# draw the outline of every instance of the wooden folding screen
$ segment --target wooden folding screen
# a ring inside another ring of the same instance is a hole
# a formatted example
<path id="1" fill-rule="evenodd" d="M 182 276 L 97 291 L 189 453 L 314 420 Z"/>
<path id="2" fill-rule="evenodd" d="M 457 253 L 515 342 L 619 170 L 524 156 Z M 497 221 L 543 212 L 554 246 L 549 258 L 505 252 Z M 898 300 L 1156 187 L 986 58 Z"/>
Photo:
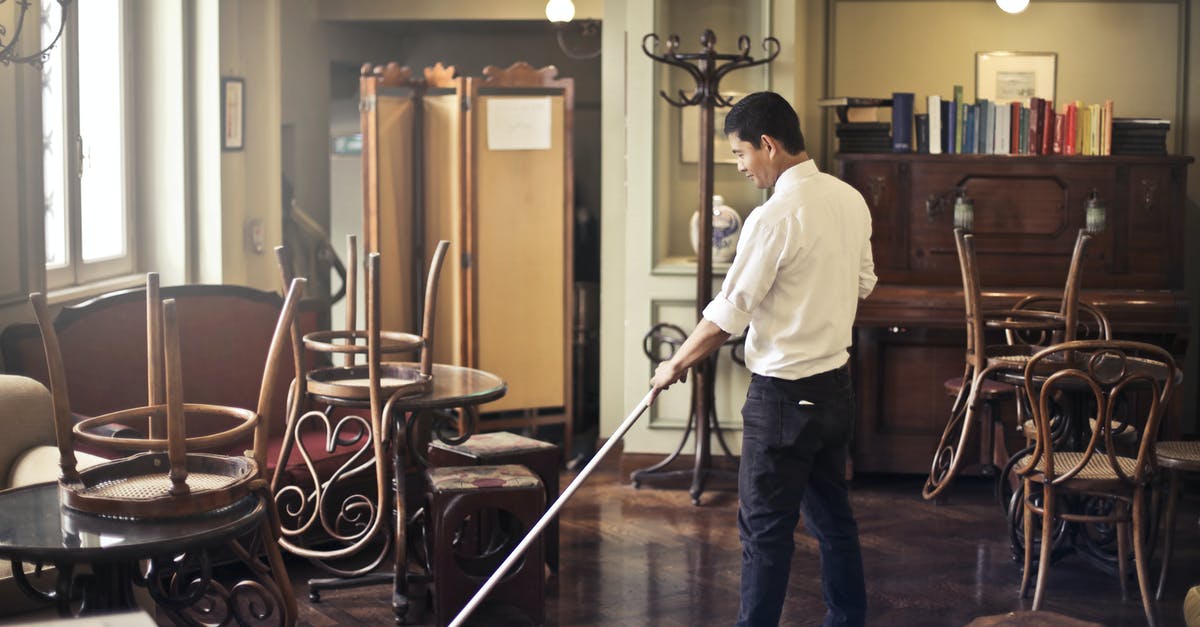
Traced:
<path id="1" fill-rule="evenodd" d="M 454 69 L 436 65 L 417 78 L 400 66 L 365 67 L 361 79 L 364 171 L 364 229 L 367 249 L 383 253 L 384 324 L 388 328 L 415 328 L 425 259 L 436 239 L 451 239 L 451 263 L 447 264 L 440 293 L 435 360 L 475 367 L 501 375 L 510 384 L 507 396 L 482 408 L 486 413 L 524 410 L 519 418 L 495 420 L 493 426 L 570 421 L 571 343 L 573 300 L 573 186 L 572 143 L 573 79 L 556 79 L 557 70 L 518 63 L 506 69 L 488 66 L 481 77 L 454 78 Z M 544 119 L 537 112 L 549 113 L 548 141 L 539 145 Z M 519 127 L 525 121 L 532 122 L 533 130 Z"/>

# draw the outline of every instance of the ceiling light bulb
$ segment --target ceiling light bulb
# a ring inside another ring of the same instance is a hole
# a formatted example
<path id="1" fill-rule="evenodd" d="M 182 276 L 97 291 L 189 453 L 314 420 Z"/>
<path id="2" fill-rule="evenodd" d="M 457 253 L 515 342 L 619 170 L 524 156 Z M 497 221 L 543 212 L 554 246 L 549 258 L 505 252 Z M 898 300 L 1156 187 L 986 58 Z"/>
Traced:
<path id="1" fill-rule="evenodd" d="M 549 0 L 546 5 L 545 10 L 547 18 L 550 22 L 561 23 L 569 22 L 573 19 L 575 12 L 575 8 L 571 0 Z"/>
<path id="2" fill-rule="evenodd" d="M 1016 14 L 1025 10 L 1029 4 L 1029 0 L 996 0 L 996 3 L 1002 11 L 1012 14 Z M 549 11 L 549 7 L 547 7 L 547 11 Z"/>

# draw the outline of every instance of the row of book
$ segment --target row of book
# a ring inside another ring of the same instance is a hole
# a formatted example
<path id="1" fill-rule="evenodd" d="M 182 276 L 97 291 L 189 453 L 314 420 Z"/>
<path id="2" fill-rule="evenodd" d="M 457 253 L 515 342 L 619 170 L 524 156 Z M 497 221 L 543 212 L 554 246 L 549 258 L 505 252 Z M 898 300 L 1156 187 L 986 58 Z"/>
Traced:
<path id="1" fill-rule="evenodd" d="M 1022 102 L 998 103 L 986 100 L 969 103 L 962 102 L 962 87 L 955 85 L 953 100 L 943 100 L 938 96 L 927 96 L 927 113 L 914 115 L 914 94 L 896 92 L 891 99 L 871 98 L 828 98 L 818 101 L 818 106 L 835 108 L 838 120 L 834 130 L 842 153 L 913 152 L 937 154 L 1082 155 L 1165 155 L 1170 122 L 1160 118 L 1114 118 L 1112 101 L 1088 105 L 1078 101 L 1068 103 L 1057 112 L 1049 99 L 1031 98 L 1027 107 Z M 890 107 L 891 124 L 880 120 Z"/>
<path id="2" fill-rule="evenodd" d="M 917 151 L 933 154 L 970 154 L 1075 155 L 1100 156 L 1113 154 L 1113 104 L 1110 99 L 1101 104 L 1086 105 L 1078 101 L 1069 103 L 1056 113 L 1051 100 L 1034 97 L 1026 107 L 1019 102 L 998 103 L 983 99 L 971 104 L 945 100 L 936 95 L 928 97 L 928 113 L 916 116 Z"/>

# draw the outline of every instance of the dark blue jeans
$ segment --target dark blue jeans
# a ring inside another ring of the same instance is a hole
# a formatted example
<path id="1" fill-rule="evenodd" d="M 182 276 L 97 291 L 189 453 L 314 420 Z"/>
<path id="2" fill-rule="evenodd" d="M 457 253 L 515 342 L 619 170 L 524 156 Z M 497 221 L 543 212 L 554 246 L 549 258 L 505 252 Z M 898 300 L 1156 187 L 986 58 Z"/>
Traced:
<path id="1" fill-rule="evenodd" d="M 742 412 L 744 426 L 739 478 L 739 535 L 742 545 L 741 603 L 737 626 L 776 626 L 780 621 L 794 548 L 793 536 L 801 511 L 808 531 L 819 541 L 823 595 L 828 610 L 823 625 L 864 625 L 866 596 L 857 525 L 851 509 L 844 477 L 846 456 L 853 425 L 854 401 L 848 368 L 844 367 L 795 381 L 753 375 Z M 810 617 L 797 617 L 788 624 L 810 623 Z"/>

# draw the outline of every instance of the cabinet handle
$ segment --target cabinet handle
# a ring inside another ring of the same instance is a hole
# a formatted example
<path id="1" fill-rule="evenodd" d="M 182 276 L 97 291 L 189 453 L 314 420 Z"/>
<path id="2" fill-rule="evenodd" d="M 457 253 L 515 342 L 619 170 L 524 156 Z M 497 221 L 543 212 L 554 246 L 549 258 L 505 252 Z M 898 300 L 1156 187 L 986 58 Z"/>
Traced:
<path id="1" fill-rule="evenodd" d="M 880 204 L 882 196 L 886 189 L 886 179 L 882 176 L 877 175 L 867 178 L 867 185 L 868 193 L 871 199 L 870 205 L 876 208 Z"/>
<path id="2" fill-rule="evenodd" d="M 891 326 L 887 328 L 889 333 L 897 335 L 902 334 L 907 334 L 907 328 L 899 326 Z"/>
<path id="3" fill-rule="evenodd" d="M 934 222 L 944 213 L 949 202 L 946 195 L 930 194 L 925 203 L 926 211 L 929 221 Z"/>
<path id="4" fill-rule="evenodd" d="M 1143 206 L 1143 210 L 1148 211 L 1152 209 L 1155 195 L 1157 190 L 1157 181 L 1150 179 L 1140 179 L 1141 188 L 1140 193 Z"/>

